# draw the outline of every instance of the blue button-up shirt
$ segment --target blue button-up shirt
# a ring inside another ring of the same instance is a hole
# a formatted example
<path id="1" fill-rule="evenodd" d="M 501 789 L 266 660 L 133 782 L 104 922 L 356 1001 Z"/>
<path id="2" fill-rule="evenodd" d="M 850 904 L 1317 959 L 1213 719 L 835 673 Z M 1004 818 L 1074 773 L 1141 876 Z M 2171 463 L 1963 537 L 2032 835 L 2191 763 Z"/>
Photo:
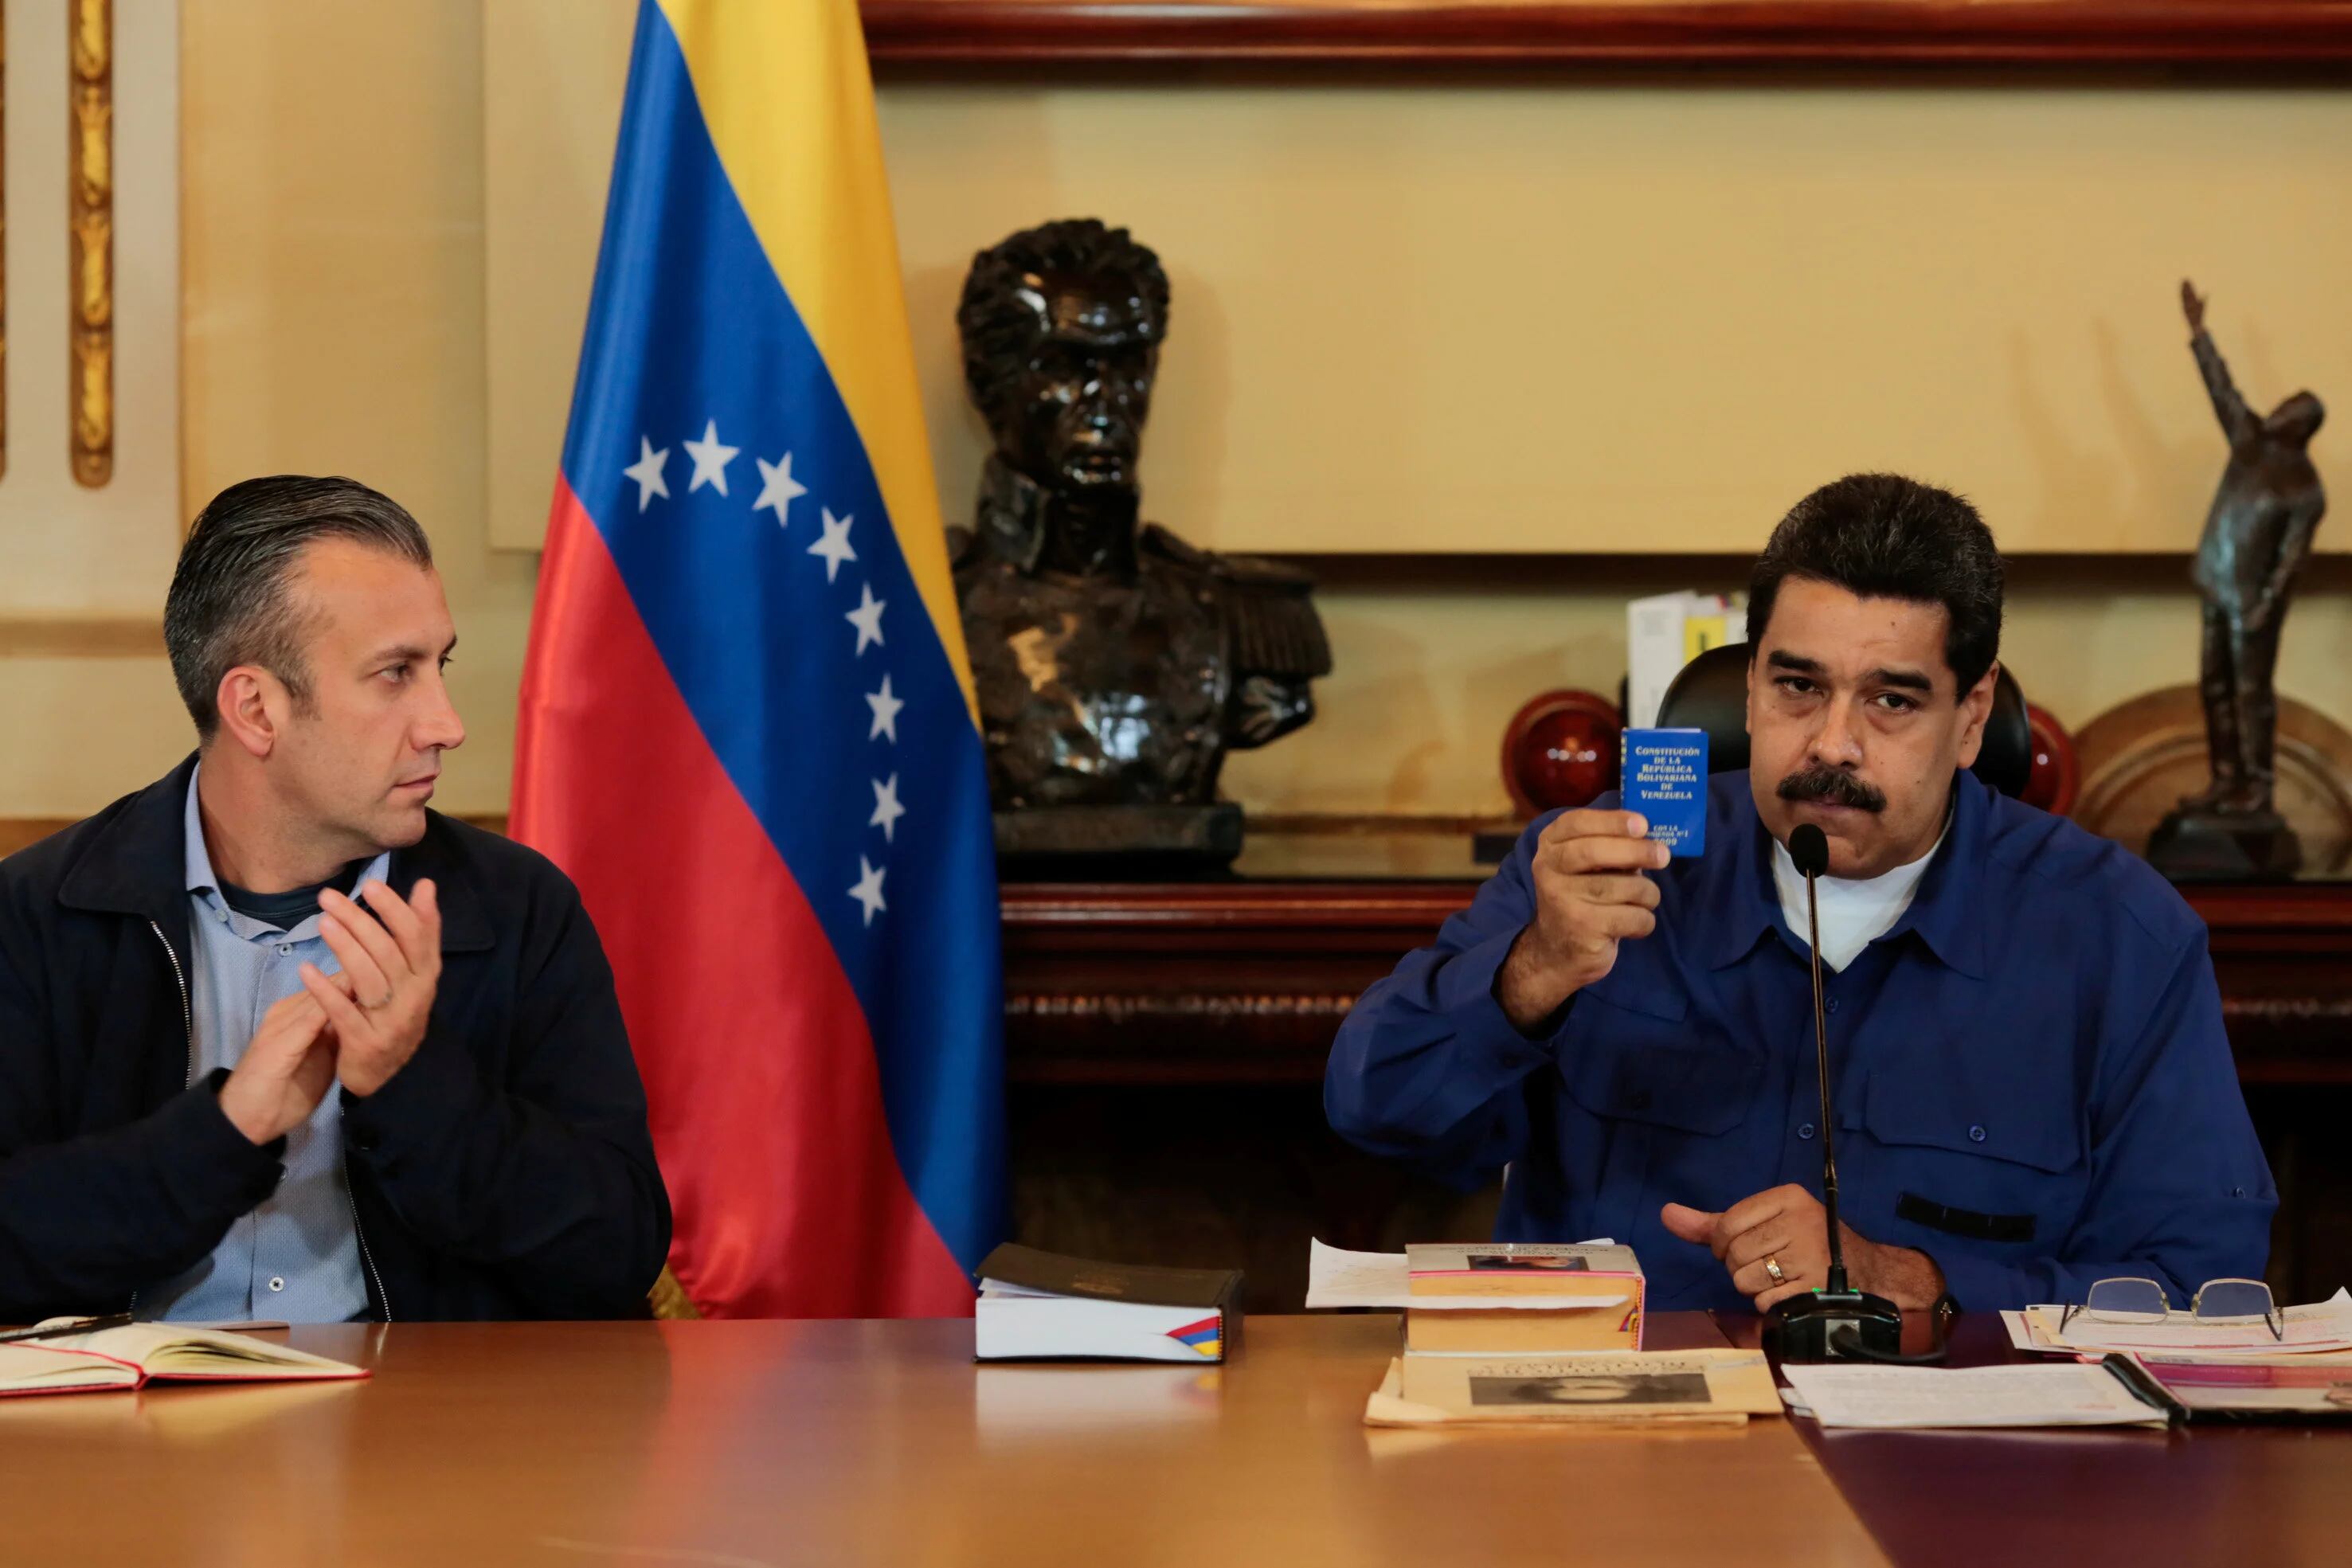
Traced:
<path id="1" fill-rule="evenodd" d="M 235 1222 L 208 1259 L 141 1302 L 142 1315 L 182 1321 L 282 1319 L 291 1322 L 333 1322 L 365 1317 L 369 1311 L 362 1263 L 342 1157 L 338 1094 L 331 1084 L 316 1111 L 286 1139 L 283 1178 L 272 1196 Z M 191 904 L 190 996 L 196 1075 L 236 1065 L 269 1006 L 301 988 L 299 967 L 305 960 L 333 975 L 341 965 L 320 935 L 317 914 L 287 931 L 232 910 L 221 894 L 203 835 L 196 785 L 201 768 L 190 782 L 185 809 L 185 879 Z M 379 855 L 363 872 L 362 881 L 388 877 L 389 855 Z"/>
<path id="2" fill-rule="evenodd" d="M 2175 891 L 2137 856 L 1958 774 L 1948 838 L 1902 918 L 1841 972 L 1824 974 L 1843 1219 L 1864 1237 L 1930 1253 L 1962 1306 L 1978 1311 L 2078 1299 L 2108 1276 L 2152 1276 L 2184 1302 L 2207 1278 L 2262 1275 L 2276 1195 L 2236 1079 L 2202 925 Z M 1715 1210 L 1785 1182 L 1821 1191 L 1822 1146 L 1807 943 L 1784 923 L 1746 772 L 1710 780 L 1706 854 L 1654 873 L 1662 895 L 1653 936 L 1622 943 L 1610 976 L 1579 992 L 1546 1038 L 1521 1035 L 1494 998 L 1496 970 L 1533 914 L 1529 856 L 1548 817 L 1534 824 L 1470 906 L 1360 1000 L 1339 1033 L 1327 1072 L 1326 1106 L 1334 1128 L 1364 1148 L 1412 1160 L 1466 1186 L 1507 1168 L 1497 1240 L 1562 1240 L 1609 1234 L 1636 1249 L 1654 1308 L 1738 1307 L 1745 1301 L 1712 1254 L 1665 1231 L 1658 1209 L 1670 1200 Z"/>

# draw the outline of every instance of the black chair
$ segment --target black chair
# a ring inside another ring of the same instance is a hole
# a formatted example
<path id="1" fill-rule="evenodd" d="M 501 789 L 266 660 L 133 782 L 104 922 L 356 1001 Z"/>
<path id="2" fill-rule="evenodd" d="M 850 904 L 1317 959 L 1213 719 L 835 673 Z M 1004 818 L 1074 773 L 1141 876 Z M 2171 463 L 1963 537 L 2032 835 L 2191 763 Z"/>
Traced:
<path id="1" fill-rule="evenodd" d="M 1707 735 L 1710 772 L 1748 768 L 1750 754 L 1745 723 L 1748 649 L 1745 643 L 1728 643 L 1703 652 L 1679 673 L 1663 698 L 1657 727 L 1702 729 Z M 1987 720 L 1981 748 L 1971 771 L 2000 792 L 2015 798 L 2023 791 L 2031 773 L 2032 741 L 2022 691 L 2004 665 L 1998 673 L 1992 709 Z"/>

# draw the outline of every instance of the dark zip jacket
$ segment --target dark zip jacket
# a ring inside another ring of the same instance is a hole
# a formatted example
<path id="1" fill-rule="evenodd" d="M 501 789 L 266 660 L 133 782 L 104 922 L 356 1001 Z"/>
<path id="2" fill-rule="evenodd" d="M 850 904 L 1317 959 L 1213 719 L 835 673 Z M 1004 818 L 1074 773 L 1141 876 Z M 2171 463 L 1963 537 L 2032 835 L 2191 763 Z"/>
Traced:
<path id="1" fill-rule="evenodd" d="M 392 856 L 392 886 L 404 896 L 421 877 L 437 886 L 445 960 L 426 1035 L 414 1057 L 372 1096 L 341 1095 L 345 1161 L 373 1315 L 389 1320 L 637 1317 L 666 1256 L 671 1219 L 609 966 L 572 883 L 540 853 L 429 811 L 424 838 Z M 163 780 L 0 862 L 0 1322 L 124 1309 L 202 1260 L 280 1178 L 283 1141 L 257 1147 L 230 1124 L 216 1100 L 223 1071 L 192 1082 L 190 898 L 184 885 L 184 812 L 194 758 Z"/>

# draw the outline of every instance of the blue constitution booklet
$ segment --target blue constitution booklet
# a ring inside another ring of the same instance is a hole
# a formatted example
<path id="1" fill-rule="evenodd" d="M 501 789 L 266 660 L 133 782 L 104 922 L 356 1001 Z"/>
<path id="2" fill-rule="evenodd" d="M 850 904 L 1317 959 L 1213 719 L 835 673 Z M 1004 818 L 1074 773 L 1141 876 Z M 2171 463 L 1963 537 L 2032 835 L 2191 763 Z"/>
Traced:
<path id="1" fill-rule="evenodd" d="M 1648 838 L 1666 844 L 1675 857 L 1696 857 L 1704 853 L 1706 808 L 1707 736 L 1698 728 L 1638 729 L 1626 729 L 1622 738 L 1622 806 L 1643 816 L 1648 824 Z"/>

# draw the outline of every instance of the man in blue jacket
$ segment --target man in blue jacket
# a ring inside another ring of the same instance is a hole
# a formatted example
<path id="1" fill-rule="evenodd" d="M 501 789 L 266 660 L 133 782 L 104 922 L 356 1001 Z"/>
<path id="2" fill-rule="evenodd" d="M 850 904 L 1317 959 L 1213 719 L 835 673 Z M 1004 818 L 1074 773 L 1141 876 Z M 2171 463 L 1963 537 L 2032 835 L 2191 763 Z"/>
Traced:
<path id="1" fill-rule="evenodd" d="M 1710 779 L 1704 856 L 1675 862 L 1622 809 L 1566 811 L 1537 821 L 1471 906 L 1360 999 L 1337 1037 L 1325 1083 L 1330 1123 L 1356 1144 L 1470 1184 L 1506 1172 L 1498 1240 L 1627 1240 L 1644 1262 L 1654 1308 L 1769 1305 L 1825 1282 L 1827 1255 L 1804 886 L 1784 844 L 1801 822 L 1822 829 L 1832 859 L 1819 895 L 1844 1245 L 1854 1285 L 1915 1309 L 1949 1297 L 1972 1311 L 2081 1300 L 2103 1278 L 2151 1278 L 2180 1305 L 2209 1278 L 2261 1275 L 2276 1195 L 2238 1087 L 2202 925 L 2168 884 L 2121 848 L 1990 789 L 1969 773 L 1993 700 L 2002 569 L 1990 532 L 1963 499 L 1894 476 L 1851 476 L 1808 496 L 1779 526 L 1753 570 L 1748 606 L 1750 768 Z"/>
<path id="2" fill-rule="evenodd" d="M 164 779 L 0 863 L 0 1321 L 131 1309 L 143 1317 L 310 1320 L 637 1316 L 667 1249 L 670 1216 L 607 963 L 572 885 L 538 853 L 427 810 L 443 755 L 465 738 L 442 676 L 457 638 L 424 533 L 396 503 L 350 480 L 278 476 L 233 486 L 196 519 L 167 598 L 164 639 L 201 749 Z"/>

